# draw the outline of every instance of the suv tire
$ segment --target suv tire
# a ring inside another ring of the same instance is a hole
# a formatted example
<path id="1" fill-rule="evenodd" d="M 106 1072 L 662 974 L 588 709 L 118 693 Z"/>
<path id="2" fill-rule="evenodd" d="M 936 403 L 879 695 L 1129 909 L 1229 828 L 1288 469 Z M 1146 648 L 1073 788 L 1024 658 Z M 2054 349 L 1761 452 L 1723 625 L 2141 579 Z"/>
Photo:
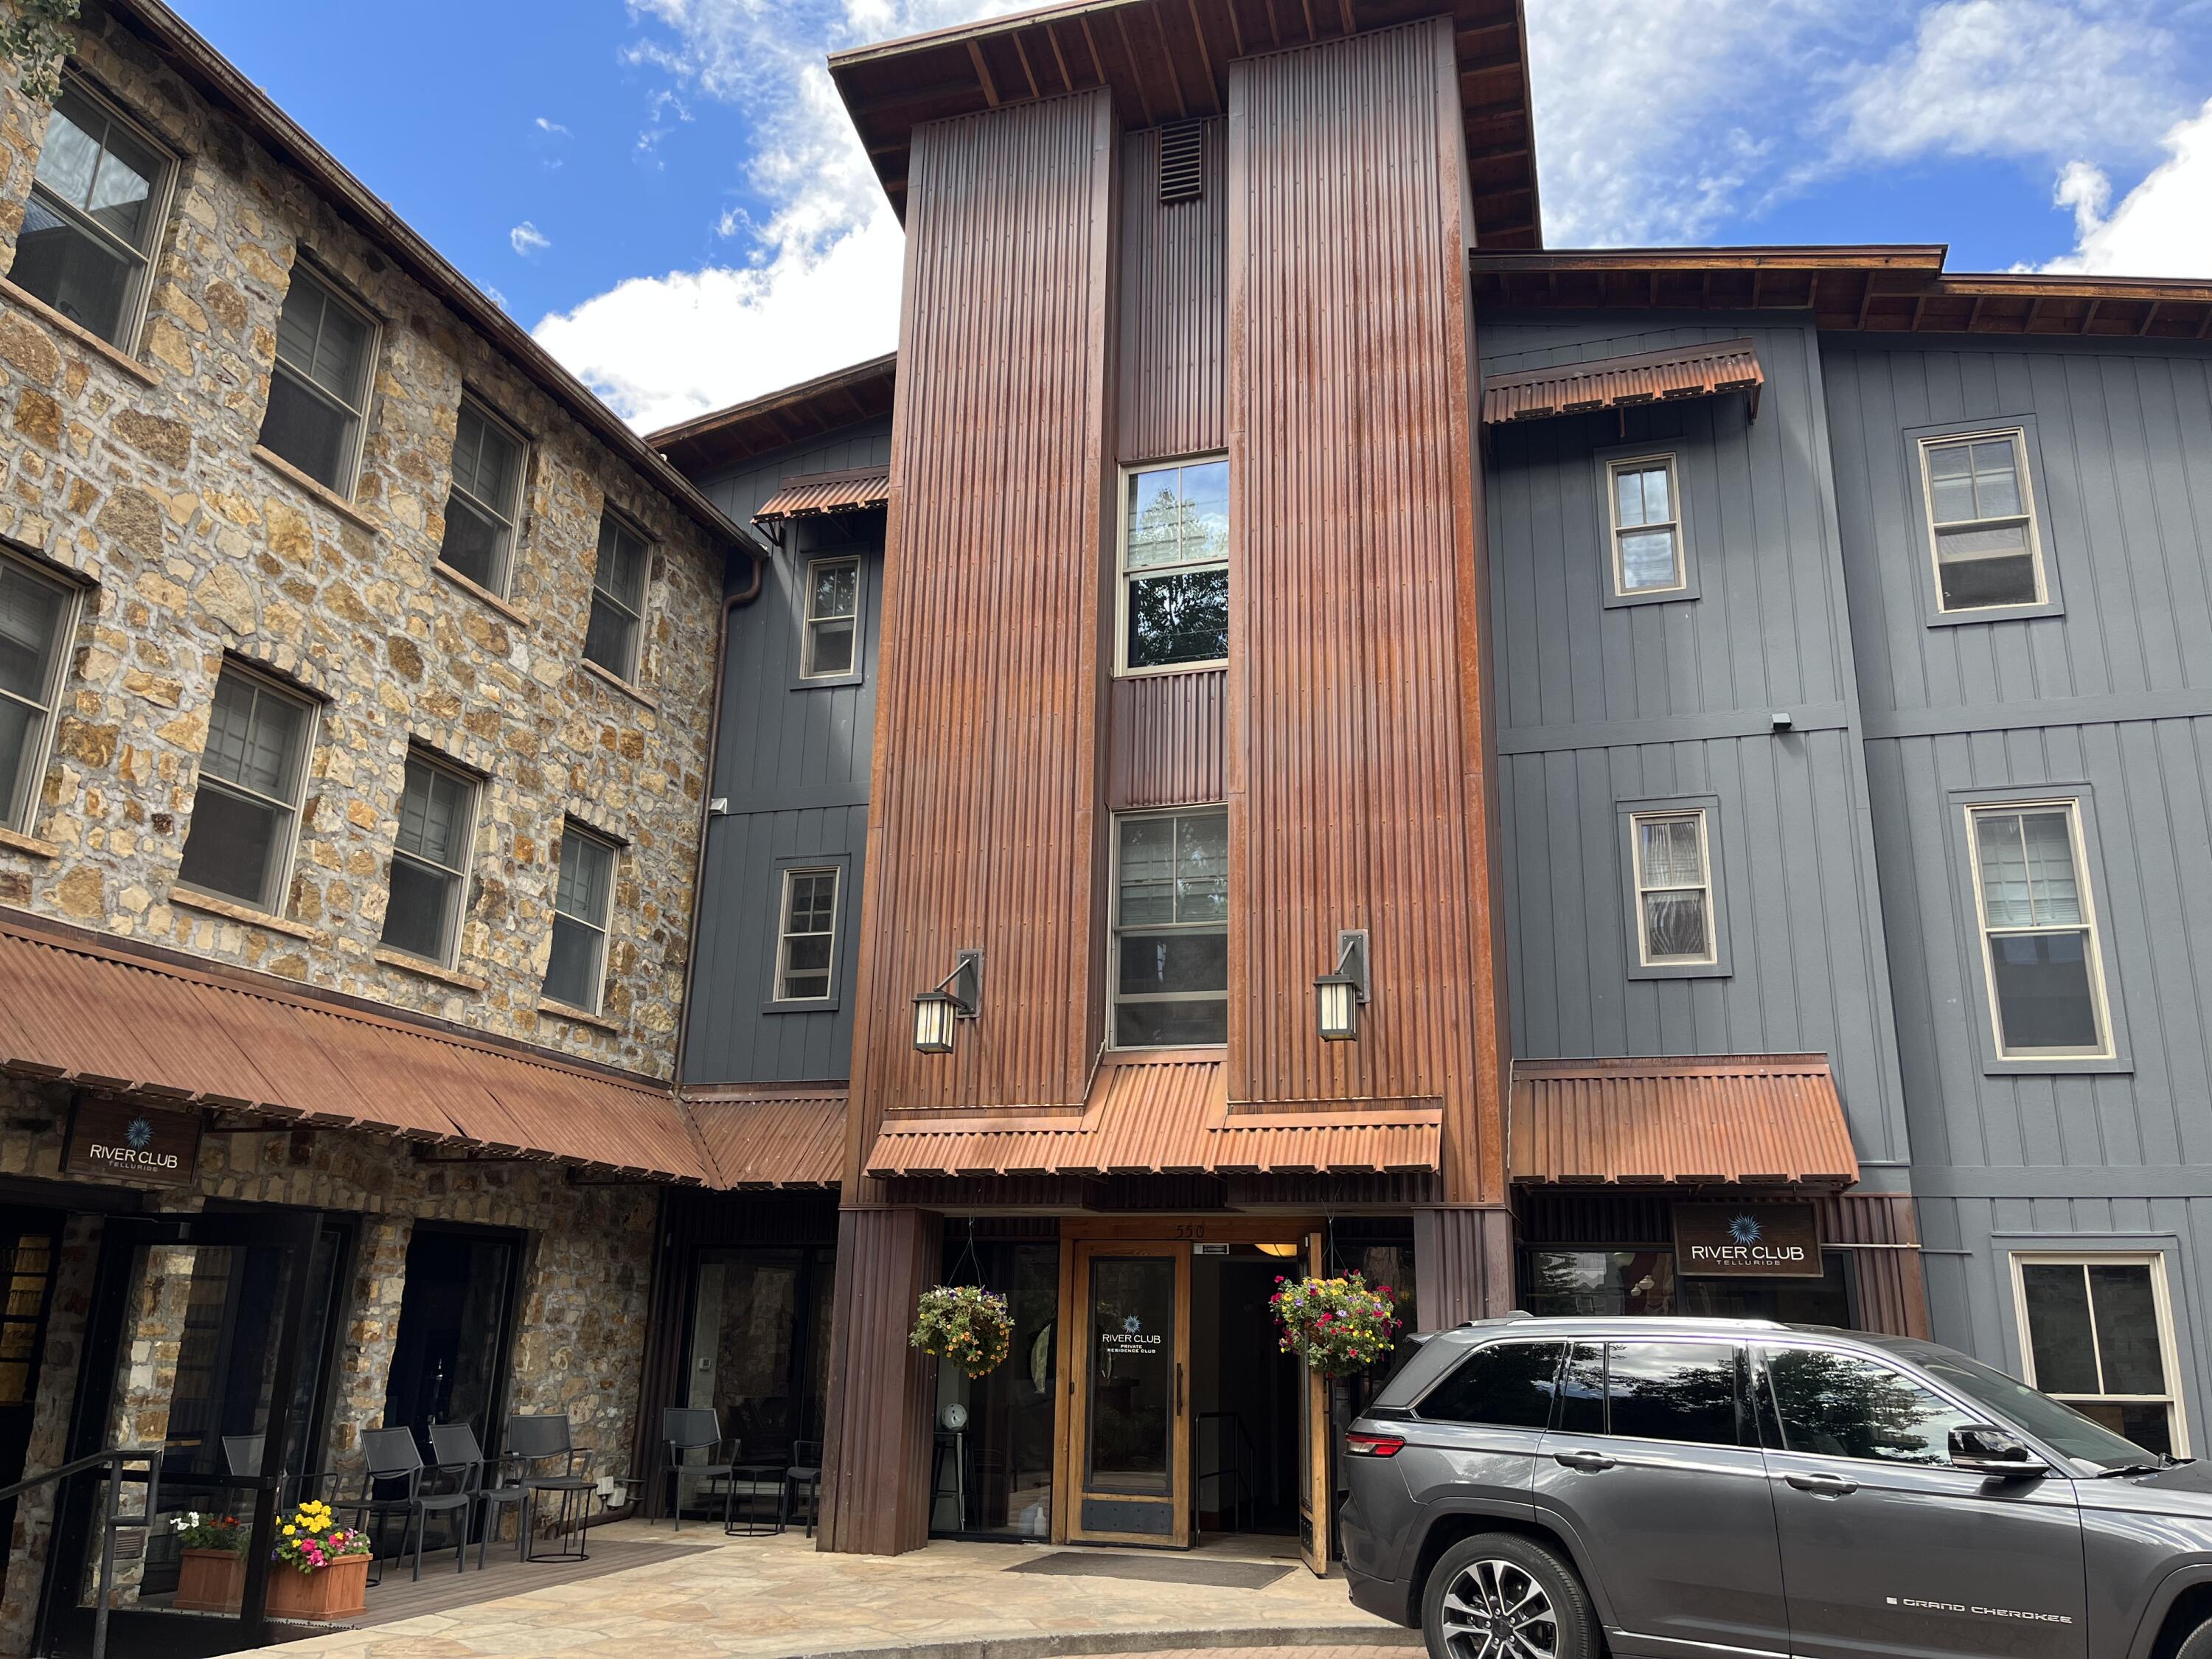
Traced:
<path id="1" fill-rule="evenodd" d="M 2174 1659 L 2212 1659 L 2212 1620 L 2199 1626 L 2185 1638 L 2175 1653 Z"/>
<path id="2" fill-rule="evenodd" d="M 1422 1594 L 1422 1628 L 1431 1659 L 1596 1659 L 1599 1646 L 1590 1601 L 1573 1567 L 1559 1551 L 1518 1534 L 1492 1533 L 1469 1537 L 1448 1549 L 1434 1565 Z"/>

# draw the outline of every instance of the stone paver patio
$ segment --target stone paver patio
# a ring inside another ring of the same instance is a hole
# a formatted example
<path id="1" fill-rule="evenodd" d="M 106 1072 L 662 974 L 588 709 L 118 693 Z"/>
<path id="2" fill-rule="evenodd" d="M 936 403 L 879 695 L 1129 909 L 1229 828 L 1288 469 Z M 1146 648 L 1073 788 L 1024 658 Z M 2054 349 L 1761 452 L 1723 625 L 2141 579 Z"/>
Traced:
<path id="1" fill-rule="evenodd" d="M 1351 1606 L 1341 1578 L 1317 1579 L 1299 1566 L 1260 1589 L 1005 1571 L 1053 1552 L 1043 1547 L 942 1542 L 896 1559 L 825 1555 L 799 1534 L 726 1540 L 708 1526 L 680 1535 L 711 1547 L 586 1582 L 562 1583 L 359 1630 L 337 1630 L 268 1651 L 357 1659 L 532 1659 L 611 1650 L 653 1659 L 793 1659 L 905 1650 L 917 1659 L 1040 1659 L 1055 1654 L 1273 1648 L 1405 1647 L 1419 1639 Z M 669 1540 L 669 1530 L 628 1522 L 593 1531 L 593 1540 Z"/>

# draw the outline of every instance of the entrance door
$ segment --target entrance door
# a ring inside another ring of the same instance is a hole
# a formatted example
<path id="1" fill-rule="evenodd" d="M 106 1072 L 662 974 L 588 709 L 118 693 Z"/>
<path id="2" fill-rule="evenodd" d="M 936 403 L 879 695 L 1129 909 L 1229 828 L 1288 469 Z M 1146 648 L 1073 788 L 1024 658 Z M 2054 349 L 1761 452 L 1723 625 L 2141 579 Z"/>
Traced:
<path id="1" fill-rule="evenodd" d="M 1186 1243 L 1078 1243 L 1073 1269 L 1083 1364 L 1072 1396 L 1076 1486 L 1068 1534 L 1073 1540 L 1188 1547 L 1191 1540 L 1190 1435 L 1187 1389 L 1190 1246 Z"/>
<path id="2" fill-rule="evenodd" d="M 1331 1382 L 1309 1366 L 1302 1382 L 1304 1418 L 1299 1441 L 1299 1530 L 1301 1559 L 1315 1574 L 1327 1576 L 1331 1552 L 1330 1524 L 1333 1509 L 1331 1397 Z M 1316 1231 L 1303 1240 L 1307 1273 L 1313 1278 L 1324 1275 L 1325 1235 Z"/>
<path id="3" fill-rule="evenodd" d="M 143 1554 L 119 1551 L 109 1628 L 110 1653 L 194 1659 L 260 1644 L 267 1635 L 263 1606 L 283 1474 L 304 1468 L 316 1414 L 319 1334 L 327 1332 L 337 1251 L 327 1244 L 318 1259 L 320 1218 L 311 1212 L 112 1218 L 106 1224 L 70 1446 L 72 1458 L 117 1445 L 147 1445 L 160 1451 Z M 64 1488 L 46 1591 L 47 1632 L 60 1652 L 88 1650 L 98 1579 L 102 1484 L 95 1471 Z M 237 1517 L 245 1537 L 243 1585 L 236 1598 L 203 1580 L 204 1562 L 185 1560 L 173 1522 L 186 1513 Z M 134 1513 L 147 1487 L 142 1474 L 127 1484 L 123 1506 Z"/>
<path id="4" fill-rule="evenodd" d="M 484 1448 L 498 1444 L 495 1431 L 504 1387 L 520 1235 L 416 1224 L 407 1251 L 406 1275 L 385 1401 L 384 1426 L 408 1426 L 427 1449 L 432 1424 L 465 1423 Z"/>

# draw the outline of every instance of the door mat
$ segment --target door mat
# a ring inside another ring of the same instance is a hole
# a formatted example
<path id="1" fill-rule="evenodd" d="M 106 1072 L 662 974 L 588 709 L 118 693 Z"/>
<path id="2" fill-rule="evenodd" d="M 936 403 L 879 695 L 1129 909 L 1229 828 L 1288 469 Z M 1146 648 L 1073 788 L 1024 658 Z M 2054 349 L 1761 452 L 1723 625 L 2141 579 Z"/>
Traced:
<path id="1" fill-rule="evenodd" d="M 1060 1576 L 1104 1577 L 1151 1582 L 1259 1590 L 1279 1581 L 1295 1569 L 1289 1564 L 1196 1559 L 1178 1555 L 1134 1555 L 1079 1550 L 1060 1551 L 1010 1566 L 1003 1571 Z"/>

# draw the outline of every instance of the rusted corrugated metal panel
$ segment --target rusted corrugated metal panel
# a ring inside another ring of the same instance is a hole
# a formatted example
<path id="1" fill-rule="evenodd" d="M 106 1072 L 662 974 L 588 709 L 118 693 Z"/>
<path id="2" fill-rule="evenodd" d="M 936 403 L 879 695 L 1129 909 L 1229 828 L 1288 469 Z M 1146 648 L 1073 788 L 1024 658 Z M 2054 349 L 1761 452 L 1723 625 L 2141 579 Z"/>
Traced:
<path id="1" fill-rule="evenodd" d="M 845 1209 L 840 1213 L 830 1370 L 835 1379 L 865 1379 L 866 1386 L 831 1386 L 828 1392 L 820 1547 L 837 1553 L 889 1555 L 920 1548 L 927 1543 L 933 1498 L 927 1462 L 933 1447 L 938 1360 L 911 1346 L 908 1338 L 921 1291 L 942 1277 L 942 1232 L 935 1216 L 904 1207 Z"/>
<path id="2" fill-rule="evenodd" d="M 93 1086 L 258 1113 L 283 1121 L 379 1131 L 705 1183 L 713 1177 L 680 1109 L 668 1092 L 279 990 L 236 973 L 204 972 L 11 923 L 0 924 L 0 1066 Z"/>
<path id="3" fill-rule="evenodd" d="M 1110 101 L 1095 92 L 927 126 L 915 135 L 915 192 L 909 222 L 866 890 L 860 937 L 848 1169 L 855 1180 L 882 1109 L 1080 1103 L 1097 1041 L 1098 961 L 1091 927 L 1099 884 L 1101 565 L 1104 552 L 1106 382 L 1115 139 Z M 984 951 L 983 1018 L 962 1025 L 953 1054 L 921 1055 L 913 1049 L 911 996 L 945 978 L 964 947 Z"/>
<path id="4" fill-rule="evenodd" d="M 777 490 L 752 516 L 756 523 L 781 519 L 797 519 L 838 512 L 853 512 L 885 506 L 889 500 L 890 477 L 888 467 L 866 467 L 820 473 L 786 475 Z"/>
<path id="5" fill-rule="evenodd" d="M 1227 670 L 1215 669 L 1184 673 L 1124 677 L 1113 680 L 1110 698 L 1109 805 L 1116 810 L 1216 802 L 1224 799 L 1224 725 Z"/>
<path id="6" fill-rule="evenodd" d="M 1120 314 L 1116 409 L 1118 459 L 1125 464 L 1219 451 L 1226 447 L 1224 374 L 1227 122 L 1216 118 L 1202 124 L 1200 193 L 1195 199 L 1164 204 L 1158 200 L 1159 128 L 1133 132 L 1123 139 L 1121 177 Z"/>
<path id="7" fill-rule="evenodd" d="M 1511 1170 L 1515 1181 L 1554 1182 L 1853 1183 L 1860 1175 L 1840 1100 L 1825 1054 L 1518 1061 L 1514 1066 L 1510 1145 Z"/>
<path id="8" fill-rule="evenodd" d="M 1748 393 L 1754 418 L 1765 379 L 1753 339 L 1745 338 L 1590 361 L 1490 377 L 1484 381 L 1483 421 L 1498 423 L 1577 414 L 1638 404 L 1699 398 L 1738 392 Z"/>
<path id="9" fill-rule="evenodd" d="M 1223 1062 L 1206 1057 L 1102 1066 L 1092 1085 L 1089 1107 L 1079 1115 L 948 1119 L 887 1118 L 867 1157 L 866 1171 L 876 1177 L 1216 1173 L 1297 1174 L 1314 1172 L 1389 1173 L 1435 1170 L 1439 1162 L 1440 1109 L 1434 1102 L 1371 1102 L 1340 1113 L 1229 1111 Z"/>
<path id="10" fill-rule="evenodd" d="M 827 1095 L 690 1098 L 684 1103 L 719 1176 L 719 1184 L 726 1188 L 780 1187 L 835 1188 L 840 1182 L 843 1167 L 845 1101 L 842 1093 Z"/>
<path id="11" fill-rule="evenodd" d="M 1513 1244 L 1511 1213 L 1503 1208 L 1420 1207 L 1414 1214 L 1414 1259 L 1419 1266 L 1416 1285 L 1416 1324 L 1421 1331 L 1435 1331 L 1510 1310 L 1513 1299 Z"/>
<path id="12" fill-rule="evenodd" d="M 1231 582 L 1239 648 L 1229 669 L 1231 870 L 1231 1099 L 1265 1103 L 1442 1098 L 1447 1194 L 1458 1202 L 1503 1201 L 1498 945 L 1489 911 L 1491 787 L 1483 762 L 1480 553 L 1474 504 L 1459 103 L 1450 27 L 1440 20 L 1232 64 L 1230 173 Z M 1370 930 L 1375 991 L 1356 1044 L 1318 1038 L 1311 980 L 1334 967 L 1339 929 Z"/>

